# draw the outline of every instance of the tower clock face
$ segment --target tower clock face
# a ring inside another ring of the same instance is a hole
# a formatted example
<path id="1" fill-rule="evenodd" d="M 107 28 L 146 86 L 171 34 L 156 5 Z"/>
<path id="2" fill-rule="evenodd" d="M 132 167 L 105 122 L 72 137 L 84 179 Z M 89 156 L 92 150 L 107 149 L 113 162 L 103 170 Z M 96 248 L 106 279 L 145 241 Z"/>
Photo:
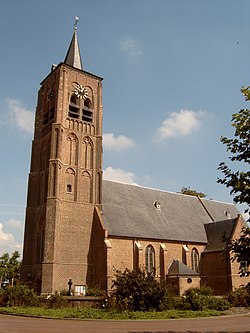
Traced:
<path id="1" fill-rule="evenodd" d="M 86 88 L 83 86 L 79 84 L 78 84 L 74 91 L 74 92 L 77 97 L 78 98 L 82 99 L 86 99 L 88 97 L 88 93 Z"/>

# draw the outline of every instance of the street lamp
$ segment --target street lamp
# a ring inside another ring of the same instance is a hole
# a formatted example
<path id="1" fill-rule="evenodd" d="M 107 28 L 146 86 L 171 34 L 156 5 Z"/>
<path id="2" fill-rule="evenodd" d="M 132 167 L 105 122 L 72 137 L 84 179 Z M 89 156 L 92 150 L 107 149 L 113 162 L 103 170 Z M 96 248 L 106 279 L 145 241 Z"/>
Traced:
<path id="1" fill-rule="evenodd" d="M 73 283 L 71 278 L 70 280 L 69 278 L 68 284 L 69 288 L 67 296 L 71 296 L 71 288 Z"/>

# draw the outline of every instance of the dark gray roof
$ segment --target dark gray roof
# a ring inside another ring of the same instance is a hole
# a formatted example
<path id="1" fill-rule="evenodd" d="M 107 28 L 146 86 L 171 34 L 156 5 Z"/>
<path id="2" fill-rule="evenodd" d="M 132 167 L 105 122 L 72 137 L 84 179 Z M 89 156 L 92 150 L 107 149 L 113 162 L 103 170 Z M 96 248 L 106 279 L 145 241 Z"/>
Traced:
<path id="1" fill-rule="evenodd" d="M 226 219 L 226 218 L 231 219 L 229 218 L 233 219 L 237 217 L 239 213 L 239 212 L 235 205 L 228 203 L 211 200 L 204 199 L 200 199 L 205 208 L 209 213 L 213 220 L 214 221 L 222 221 Z"/>
<path id="2" fill-rule="evenodd" d="M 183 263 L 178 260 L 173 260 L 173 261 L 168 270 L 168 276 L 198 276 L 199 274 L 191 269 Z"/>
<path id="3" fill-rule="evenodd" d="M 83 69 L 81 57 L 80 53 L 80 49 L 78 43 L 76 30 L 74 30 L 74 32 L 69 48 L 65 58 L 64 63 L 73 67 L 81 70 Z"/>
<path id="4" fill-rule="evenodd" d="M 208 242 L 208 243 L 205 249 L 205 252 L 221 251 L 225 248 L 226 244 L 223 240 L 223 235 L 227 238 L 231 237 L 232 232 L 237 221 L 237 218 L 233 219 L 229 219 L 221 221 L 210 223 L 205 225 L 205 229 L 207 234 Z"/>
<path id="5" fill-rule="evenodd" d="M 207 238 L 204 225 L 213 221 L 197 197 L 147 188 L 135 185 L 121 183 L 103 180 L 103 214 L 105 227 L 107 228 L 109 235 L 114 236 L 138 238 L 143 238 L 178 241 L 206 243 Z M 224 211 L 224 203 L 221 207 L 217 201 L 215 206 L 207 204 L 213 208 L 213 215 L 220 216 Z M 160 210 L 155 207 L 155 202 L 159 202 Z M 223 212 L 216 212 L 220 210 Z"/>

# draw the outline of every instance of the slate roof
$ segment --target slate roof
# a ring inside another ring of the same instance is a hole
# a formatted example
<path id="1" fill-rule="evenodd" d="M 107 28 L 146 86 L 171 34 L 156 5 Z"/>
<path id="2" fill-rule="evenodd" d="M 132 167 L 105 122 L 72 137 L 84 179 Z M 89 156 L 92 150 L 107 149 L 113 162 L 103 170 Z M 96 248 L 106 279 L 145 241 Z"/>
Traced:
<path id="1" fill-rule="evenodd" d="M 191 269 L 183 263 L 178 260 L 173 260 L 173 261 L 168 270 L 168 276 L 199 276 L 199 274 Z"/>
<path id="2" fill-rule="evenodd" d="M 201 201 L 204 206 L 209 213 L 213 220 L 214 221 L 221 221 L 225 220 L 226 215 L 228 219 L 232 218 L 232 219 L 237 217 L 239 213 L 239 212 L 235 205 L 228 203 L 211 200 L 203 199 L 201 199 Z"/>
<path id="3" fill-rule="evenodd" d="M 224 215 L 225 205 L 231 209 L 232 213 L 236 217 L 239 213 L 233 205 L 215 202 L 208 202 L 205 199 L 202 205 L 198 197 L 147 188 L 135 185 L 121 183 L 103 180 L 103 214 L 104 224 L 110 236 L 154 239 L 176 241 L 207 243 L 207 236 L 203 225 L 213 222 L 203 205 L 204 204 L 207 208 L 211 210 L 211 215 L 215 217 Z M 160 210 L 155 206 L 155 202 L 159 202 Z"/>
<path id="4" fill-rule="evenodd" d="M 235 219 L 229 219 L 221 221 L 210 223 L 205 225 L 205 229 L 207 234 L 208 242 L 204 252 L 209 252 L 220 251 L 224 249 L 227 243 L 223 242 L 223 237 L 224 235 L 227 239 L 231 236 L 232 232 L 237 221 L 236 217 Z"/>

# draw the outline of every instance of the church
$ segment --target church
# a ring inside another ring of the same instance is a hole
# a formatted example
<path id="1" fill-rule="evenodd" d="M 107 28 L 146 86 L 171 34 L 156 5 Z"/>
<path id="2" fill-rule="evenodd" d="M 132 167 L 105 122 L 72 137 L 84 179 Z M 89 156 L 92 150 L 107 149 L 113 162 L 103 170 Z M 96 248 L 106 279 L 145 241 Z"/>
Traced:
<path id="1" fill-rule="evenodd" d="M 242 228 L 246 223 L 233 204 L 203 199 L 197 197 L 134 185 L 102 180 L 102 120 L 103 116 L 102 101 L 102 78 L 83 69 L 77 35 L 76 25 L 72 39 L 64 61 L 57 65 L 53 65 L 49 74 L 42 81 L 38 94 L 28 187 L 22 269 L 21 274 L 22 280 L 31 283 L 40 294 L 48 294 L 67 289 L 71 279 L 74 295 L 84 295 L 87 288 L 96 287 L 110 292 L 116 270 L 143 268 L 147 272 L 175 287 L 180 295 L 187 289 L 203 285 L 212 287 L 216 295 L 222 295 L 248 282 L 250 277 L 240 277 L 238 264 L 231 261 L 222 241 L 223 234 L 232 239 L 239 237 Z"/>

